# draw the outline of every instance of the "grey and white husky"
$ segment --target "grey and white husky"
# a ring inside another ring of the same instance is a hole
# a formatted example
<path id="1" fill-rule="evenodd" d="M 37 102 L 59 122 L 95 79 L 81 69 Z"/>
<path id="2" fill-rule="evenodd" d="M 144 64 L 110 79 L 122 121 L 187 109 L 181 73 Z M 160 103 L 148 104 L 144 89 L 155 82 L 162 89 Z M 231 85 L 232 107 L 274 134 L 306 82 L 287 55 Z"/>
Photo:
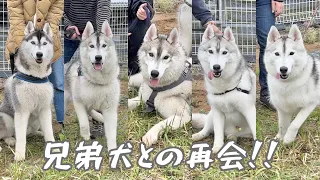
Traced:
<path id="1" fill-rule="evenodd" d="M 255 105 L 256 97 L 256 77 L 253 71 L 246 65 L 246 61 L 242 56 L 235 41 L 234 36 L 230 28 L 226 28 L 223 35 L 215 35 L 211 26 L 208 26 L 204 32 L 198 53 L 198 59 L 199 59 L 204 72 L 205 86 L 208 94 L 207 96 L 211 109 L 207 115 L 201 114 L 192 114 L 192 121 L 193 127 L 200 128 L 204 128 L 200 131 L 192 136 L 193 140 L 197 141 L 209 136 L 209 134 L 214 133 L 214 139 L 213 152 L 216 153 L 220 150 L 224 143 L 224 136 L 226 136 L 233 139 L 237 137 L 251 137 L 256 138 L 256 109 Z"/>
<path id="2" fill-rule="evenodd" d="M 51 105 L 53 97 L 53 87 L 51 83 L 47 81 L 47 77 L 51 74 L 51 61 L 54 54 L 51 29 L 48 23 L 45 24 L 43 30 L 35 30 L 32 22 L 29 22 L 26 27 L 24 32 L 25 36 L 15 58 L 15 66 L 19 72 L 8 78 L 5 84 L 4 91 L 4 98 L 0 108 L 0 139 L 4 139 L 8 145 L 15 145 L 15 160 L 19 161 L 25 159 L 26 143 L 26 136 L 31 133 L 42 134 L 44 135 L 45 141 L 54 141 L 52 122 Z M 31 81 L 35 81 L 37 83 L 29 82 Z"/>
<path id="3" fill-rule="evenodd" d="M 192 94 L 192 80 L 183 79 L 184 72 L 191 75 L 189 71 L 190 61 L 189 63 L 185 62 L 190 59 L 179 42 L 179 37 L 177 29 L 175 27 L 168 36 L 159 34 L 157 34 L 157 29 L 154 23 L 152 24 L 146 33 L 143 43 L 138 52 L 141 73 L 143 80 L 139 90 L 138 96 L 128 100 L 128 109 L 132 110 L 139 106 L 142 98 L 142 103 L 147 103 L 147 107 L 151 106 L 160 113 L 161 116 L 166 119 L 154 125 L 142 138 L 142 141 L 149 146 L 156 143 L 156 142 L 163 131 L 167 126 L 175 130 L 191 120 L 191 108 L 188 102 Z M 153 101 L 150 106 L 150 100 Z M 155 96 L 154 92 L 158 92 Z"/>
<path id="4" fill-rule="evenodd" d="M 86 140 L 90 140 L 90 131 L 88 115 L 90 115 L 97 120 L 104 123 L 105 134 L 106 134 L 108 150 L 114 149 L 117 146 L 116 139 L 117 132 L 118 106 L 120 95 L 120 83 L 118 79 L 119 71 L 119 67 L 115 45 L 112 39 L 112 32 L 108 22 L 106 20 L 102 26 L 101 32 L 95 32 L 92 23 L 88 22 L 82 35 L 82 41 L 80 45 L 80 60 L 72 61 L 65 65 L 65 110 L 68 101 L 72 101 L 78 118 L 80 129 L 80 135 Z"/>
<path id="5" fill-rule="evenodd" d="M 310 114 L 320 103 L 320 60 L 314 57 L 310 56 L 305 48 L 300 30 L 296 25 L 292 25 L 288 35 L 284 36 L 280 35 L 276 27 L 272 27 L 269 32 L 268 37 L 264 60 L 268 74 L 267 78 L 269 87 L 271 103 L 276 107 L 278 115 L 279 129 L 276 138 L 283 140 L 283 143 L 287 144 L 293 142 L 295 139 L 299 129 Z M 290 121 L 295 114 L 296 116 L 292 122 Z"/>

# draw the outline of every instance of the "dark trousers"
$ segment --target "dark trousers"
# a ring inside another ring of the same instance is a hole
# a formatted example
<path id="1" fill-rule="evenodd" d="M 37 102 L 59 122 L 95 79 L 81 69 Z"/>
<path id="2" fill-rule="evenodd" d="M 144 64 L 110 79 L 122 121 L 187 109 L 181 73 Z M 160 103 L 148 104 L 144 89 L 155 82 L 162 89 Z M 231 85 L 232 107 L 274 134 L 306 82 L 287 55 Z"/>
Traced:
<path id="1" fill-rule="evenodd" d="M 259 58 L 259 70 L 260 68 L 259 75 L 259 83 L 261 87 L 260 95 L 263 96 L 268 96 L 269 94 L 268 90 L 267 77 L 267 73 L 263 59 L 264 54 L 266 46 L 268 33 L 272 25 L 275 25 L 275 17 L 273 13 L 272 12 L 271 3 L 265 3 L 261 0 L 257 0 L 256 5 L 256 31 L 258 42 L 260 47 Z"/>

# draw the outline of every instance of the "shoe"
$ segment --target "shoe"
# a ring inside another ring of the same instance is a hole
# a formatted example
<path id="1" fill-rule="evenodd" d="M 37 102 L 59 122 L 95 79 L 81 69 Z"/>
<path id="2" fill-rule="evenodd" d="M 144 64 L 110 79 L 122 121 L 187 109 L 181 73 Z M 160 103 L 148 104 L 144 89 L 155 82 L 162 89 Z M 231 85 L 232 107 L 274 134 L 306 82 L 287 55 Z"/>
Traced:
<path id="1" fill-rule="evenodd" d="M 274 111 L 277 109 L 270 103 L 270 97 L 268 96 L 260 96 L 260 100 L 261 104 Z"/>
<path id="2" fill-rule="evenodd" d="M 104 135 L 104 124 L 101 122 L 97 121 L 93 119 L 92 120 L 92 125 L 90 129 L 91 129 L 91 139 L 95 139 L 97 137 L 103 137 Z"/>

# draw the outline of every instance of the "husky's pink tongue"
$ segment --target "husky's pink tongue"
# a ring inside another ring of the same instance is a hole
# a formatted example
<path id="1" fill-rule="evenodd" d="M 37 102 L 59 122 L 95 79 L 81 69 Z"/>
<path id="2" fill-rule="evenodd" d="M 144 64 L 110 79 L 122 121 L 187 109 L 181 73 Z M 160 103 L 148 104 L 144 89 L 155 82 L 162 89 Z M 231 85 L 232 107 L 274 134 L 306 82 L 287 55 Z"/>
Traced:
<path id="1" fill-rule="evenodd" d="M 100 63 L 94 63 L 93 65 L 95 70 L 101 70 L 102 68 L 102 64 Z"/>
<path id="2" fill-rule="evenodd" d="M 209 71 L 208 73 L 208 77 L 211 81 L 213 79 L 214 75 L 213 71 Z"/>
<path id="3" fill-rule="evenodd" d="M 276 79 L 280 79 L 280 74 L 278 72 L 276 75 Z"/>
<path id="4" fill-rule="evenodd" d="M 150 84 L 153 86 L 157 86 L 159 83 L 159 79 L 150 79 Z"/>

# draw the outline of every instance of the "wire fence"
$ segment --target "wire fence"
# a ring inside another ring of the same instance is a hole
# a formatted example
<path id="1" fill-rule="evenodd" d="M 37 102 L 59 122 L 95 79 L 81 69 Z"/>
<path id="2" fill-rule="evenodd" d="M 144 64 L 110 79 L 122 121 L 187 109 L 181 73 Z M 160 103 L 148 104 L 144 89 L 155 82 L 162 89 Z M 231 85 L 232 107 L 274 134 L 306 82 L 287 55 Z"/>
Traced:
<path id="1" fill-rule="evenodd" d="M 221 29 L 222 30 L 227 27 L 231 27 L 235 36 L 238 45 L 240 50 L 246 59 L 250 62 L 254 63 L 256 54 L 256 44 L 257 46 L 256 37 L 256 1 L 254 0 L 204 0 L 208 8 L 212 13 L 216 22 Z M 276 19 L 276 25 L 282 25 L 289 24 L 299 22 L 305 22 L 311 19 L 318 21 L 320 20 L 320 12 L 318 7 L 320 6 L 319 0 L 286 0 L 284 6 L 284 10 L 283 14 Z M 198 47 L 201 41 L 201 37 L 204 30 L 199 21 L 193 18 L 193 57 L 194 63 L 198 63 L 197 56 Z"/>
<path id="2" fill-rule="evenodd" d="M 113 37 L 117 50 L 119 61 L 121 68 L 121 75 L 126 75 L 127 73 L 127 20 L 128 0 L 111 0 L 112 16 L 110 20 L 110 24 L 114 35 Z M 8 19 L 7 4 L 6 0 L 0 0 L 0 77 L 6 77 L 11 74 L 10 68 L 8 62 L 5 58 L 5 43 L 8 35 L 9 25 Z M 62 42 L 63 44 L 63 24 L 60 25 Z M 79 58 L 78 51 L 73 58 Z"/>

